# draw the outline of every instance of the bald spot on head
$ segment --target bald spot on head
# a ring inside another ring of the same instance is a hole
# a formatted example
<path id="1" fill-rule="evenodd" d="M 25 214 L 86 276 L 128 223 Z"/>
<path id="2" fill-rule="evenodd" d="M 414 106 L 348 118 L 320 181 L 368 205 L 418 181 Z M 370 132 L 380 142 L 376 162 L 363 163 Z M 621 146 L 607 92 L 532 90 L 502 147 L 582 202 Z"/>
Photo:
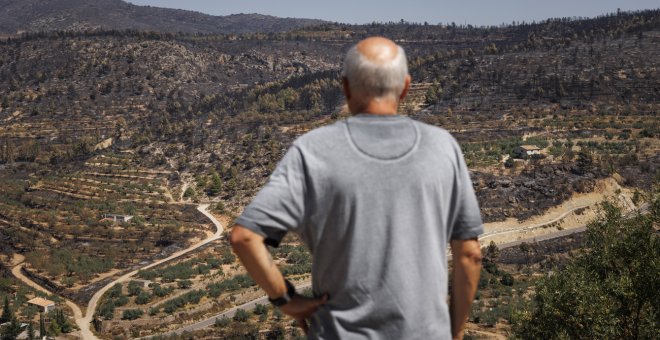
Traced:
<path id="1" fill-rule="evenodd" d="M 358 52 L 365 58 L 370 61 L 377 64 L 386 64 L 394 60 L 399 53 L 397 45 L 392 41 L 386 38 L 380 37 L 370 37 L 359 42 L 356 47 Z"/>

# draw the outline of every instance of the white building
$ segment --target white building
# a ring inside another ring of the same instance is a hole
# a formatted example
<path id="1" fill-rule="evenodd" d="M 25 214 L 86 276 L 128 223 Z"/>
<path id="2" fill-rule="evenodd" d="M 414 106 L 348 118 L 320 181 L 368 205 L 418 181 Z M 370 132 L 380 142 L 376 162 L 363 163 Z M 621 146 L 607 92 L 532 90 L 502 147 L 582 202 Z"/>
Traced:
<path id="1" fill-rule="evenodd" d="M 45 299 L 41 297 L 37 297 L 28 301 L 28 304 L 34 305 L 40 308 L 40 309 L 43 313 L 47 313 L 52 310 L 55 306 L 55 302 Z"/>
<path id="2" fill-rule="evenodd" d="M 515 148 L 513 151 L 514 158 L 527 159 L 542 156 L 541 149 L 535 145 L 522 145 L 520 146 Z"/>
<path id="3" fill-rule="evenodd" d="M 104 214 L 103 217 L 103 219 L 111 220 L 116 223 L 121 222 L 127 222 L 129 221 L 134 217 L 130 215 L 108 214 Z"/>

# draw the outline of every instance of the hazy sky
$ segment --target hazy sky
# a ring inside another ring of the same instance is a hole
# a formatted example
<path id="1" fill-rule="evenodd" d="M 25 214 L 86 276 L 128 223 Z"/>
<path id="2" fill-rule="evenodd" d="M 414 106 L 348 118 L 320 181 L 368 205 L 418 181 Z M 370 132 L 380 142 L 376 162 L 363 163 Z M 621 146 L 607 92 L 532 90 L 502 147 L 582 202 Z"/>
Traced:
<path id="1" fill-rule="evenodd" d="M 267 14 L 282 17 L 313 18 L 346 23 L 361 23 L 395 21 L 402 19 L 413 22 L 428 22 L 432 24 L 454 22 L 458 24 L 489 25 L 496 25 L 513 21 L 530 21 L 557 17 L 578 16 L 589 17 L 614 12 L 619 8 L 626 10 L 651 9 L 660 7 L 658 0 L 628 0 L 624 1 L 602 0 L 466 0 L 459 1 L 429 0 L 376 1 L 342 0 L 316 1 L 301 0 L 127 0 L 135 4 L 174 8 L 187 9 L 215 15 L 224 15 L 240 13 L 254 13 Z"/>

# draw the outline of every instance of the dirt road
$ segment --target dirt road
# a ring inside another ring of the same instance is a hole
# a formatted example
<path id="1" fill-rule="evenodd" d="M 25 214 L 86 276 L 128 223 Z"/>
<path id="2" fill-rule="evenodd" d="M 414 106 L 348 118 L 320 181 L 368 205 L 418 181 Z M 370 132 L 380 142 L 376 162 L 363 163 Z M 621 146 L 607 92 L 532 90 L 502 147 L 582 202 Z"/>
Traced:
<path id="1" fill-rule="evenodd" d="M 509 218 L 503 221 L 484 223 L 484 229 L 485 233 L 479 238 L 486 243 L 494 242 L 498 245 L 509 242 L 555 233 L 559 229 L 571 229 L 583 226 L 596 217 L 597 205 L 607 198 L 617 202 L 628 211 L 636 209 L 630 198 L 634 195 L 631 190 L 620 186 L 612 177 L 596 181 L 596 189 L 589 193 L 575 194 L 568 200 L 548 210 L 544 214 L 535 216 L 523 221 L 519 221 L 514 218 Z"/>
<path id="2" fill-rule="evenodd" d="M 113 286 L 118 283 L 126 282 L 132 277 L 137 274 L 139 270 L 148 269 L 187 254 L 203 246 L 221 238 L 224 229 L 219 221 L 211 214 L 207 210 L 210 204 L 202 204 L 196 209 L 209 218 L 216 228 L 215 233 L 188 248 L 175 253 L 166 258 L 157 261 L 128 273 L 109 283 L 94 294 L 89 302 L 84 317 L 81 308 L 71 301 L 65 299 L 66 304 L 73 310 L 75 321 L 77 325 L 80 329 L 79 333 L 81 338 L 85 340 L 98 340 L 91 330 L 90 325 L 99 301 L 103 294 Z M 24 275 L 22 272 L 25 257 L 19 254 L 15 254 L 12 260 L 12 274 L 18 279 L 27 285 L 37 290 L 50 295 L 54 293 L 48 290 Z"/>
<path id="3" fill-rule="evenodd" d="M 83 339 L 99 339 L 91 332 L 90 325 L 99 301 L 103 294 L 116 284 L 126 282 L 132 277 L 137 274 L 139 270 L 143 270 L 151 268 L 172 260 L 189 253 L 203 246 L 221 238 L 223 230 L 221 223 L 211 214 L 207 210 L 210 204 L 203 204 L 198 206 L 197 210 L 199 211 L 212 221 L 216 228 L 216 232 L 211 236 L 195 244 L 190 247 L 175 253 L 166 258 L 157 261 L 126 274 L 109 283 L 94 294 L 88 304 L 85 316 L 80 318 L 76 318 L 76 323 L 80 329 L 80 332 Z"/>
<path id="4" fill-rule="evenodd" d="M 15 277 L 27 285 L 37 290 L 45 293 L 49 295 L 54 294 L 48 290 L 24 275 L 22 271 L 25 259 L 23 255 L 18 254 L 14 254 L 14 256 L 12 259 L 12 268 L 11 272 Z M 80 308 L 74 303 L 70 300 L 64 299 L 66 304 L 71 308 L 74 314 L 74 318 L 77 319 L 82 318 L 82 312 Z"/>
<path id="5" fill-rule="evenodd" d="M 500 235 L 519 232 L 528 231 L 540 228 L 543 228 L 552 224 L 560 221 L 570 214 L 578 210 L 588 208 L 592 206 L 588 205 L 584 205 L 576 207 L 564 212 L 558 216 L 546 222 L 533 224 L 526 226 L 516 228 L 512 228 L 501 230 L 486 232 L 479 237 L 479 240 L 482 241 Z"/>

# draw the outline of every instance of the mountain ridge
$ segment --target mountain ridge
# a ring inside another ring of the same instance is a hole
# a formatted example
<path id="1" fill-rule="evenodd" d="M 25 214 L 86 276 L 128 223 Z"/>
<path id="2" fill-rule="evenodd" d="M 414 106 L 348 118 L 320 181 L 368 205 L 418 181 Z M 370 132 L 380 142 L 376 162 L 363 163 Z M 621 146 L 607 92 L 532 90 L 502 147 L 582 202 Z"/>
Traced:
<path id="1" fill-rule="evenodd" d="M 0 0 L 0 34 L 15 34 L 25 32 L 34 32 L 64 30 L 84 31 L 91 30 L 122 29 L 132 29 L 148 31 L 214 34 L 222 33 L 281 32 L 326 22 L 314 19 L 282 18 L 254 13 L 250 14 L 235 14 L 224 16 L 215 16 L 193 11 L 136 5 L 120 0 L 100 0 L 91 2 L 83 0 L 53 0 L 46 2 L 34 0 Z"/>

